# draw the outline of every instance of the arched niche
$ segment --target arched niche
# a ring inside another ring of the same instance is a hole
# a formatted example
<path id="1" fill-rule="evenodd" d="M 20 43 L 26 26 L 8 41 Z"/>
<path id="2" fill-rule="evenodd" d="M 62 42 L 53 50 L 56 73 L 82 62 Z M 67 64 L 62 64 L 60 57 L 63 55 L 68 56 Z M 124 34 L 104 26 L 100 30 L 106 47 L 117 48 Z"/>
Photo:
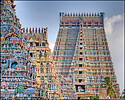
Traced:
<path id="1" fill-rule="evenodd" d="M 14 69 L 15 69 L 15 66 L 19 63 L 15 62 L 14 62 L 11 64 L 11 68 Z"/>

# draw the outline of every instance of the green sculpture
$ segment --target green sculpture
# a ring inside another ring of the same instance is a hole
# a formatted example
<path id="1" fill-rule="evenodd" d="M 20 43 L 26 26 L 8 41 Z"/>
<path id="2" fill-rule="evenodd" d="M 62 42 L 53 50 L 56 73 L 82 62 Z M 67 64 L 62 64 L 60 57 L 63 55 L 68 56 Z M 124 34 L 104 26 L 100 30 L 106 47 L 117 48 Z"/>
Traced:
<path id="1" fill-rule="evenodd" d="M 24 93 L 24 88 L 22 84 L 20 84 L 20 85 L 17 92 L 20 94 Z"/>

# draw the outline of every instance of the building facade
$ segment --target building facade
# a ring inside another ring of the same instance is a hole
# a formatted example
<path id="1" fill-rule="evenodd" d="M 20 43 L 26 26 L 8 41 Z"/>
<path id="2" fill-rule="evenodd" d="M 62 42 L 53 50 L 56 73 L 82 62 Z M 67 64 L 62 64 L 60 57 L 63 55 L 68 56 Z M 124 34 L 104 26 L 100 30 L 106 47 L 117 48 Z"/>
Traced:
<path id="1" fill-rule="evenodd" d="M 33 62 L 33 63 L 36 67 L 35 71 L 36 73 L 36 80 L 38 84 L 39 82 L 39 86 L 41 93 L 40 91 L 40 96 L 44 99 L 50 98 L 51 99 L 59 98 L 58 91 L 57 92 L 58 88 L 58 79 L 56 77 L 55 68 L 51 52 L 51 49 L 49 47 L 48 38 L 48 34 L 47 32 L 48 28 L 44 28 L 40 29 L 40 27 L 37 32 L 37 27 L 35 30 L 30 28 L 29 30 L 27 27 L 25 31 L 25 27 L 23 30 L 23 38 L 26 39 L 27 43 L 27 49 L 28 47 L 29 54 Z"/>
<path id="2" fill-rule="evenodd" d="M 14 0 L 5 0 L 0 2 L 1 8 L 1 98 L 7 99 L 8 98 L 32 97 L 36 97 L 35 93 L 36 94 L 37 93 L 35 87 L 36 82 L 35 79 L 36 76 L 35 71 L 35 66 L 33 66 L 33 62 L 30 60 L 30 56 L 28 54 L 27 48 L 26 46 L 27 42 L 26 40 L 22 38 L 22 34 L 21 25 L 19 20 L 16 15 L 15 10 Z M 28 90 L 30 89 L 31 91 L 29 92 Z"/>
<path id="3" fill-rule="evenodd" d="M 113 84 L 117 84 L 116 88 L 119 93 L 119 88 L 116 77 L 112 62 L 104 28 L 104 13 L 102 12 L 99 14 L 81 14 L 68 14 L 60 13 L 60 19 L 59 30 L 57 38 L 54 49 L 53 56 L 49 47 L 47 28 L 41 28 L 43 29 L 38 28 L 34 29 L 22 28 L 19 19 L 16 15 L 15 10 L 14 0 L 3 0 L 0 2 L 1 8 L 1 21 L 0 19 L 1 25 L 1 64 L 1 99 L 7 99 L 11 98 L 16 99 L 32 98 L 53 99 L 53 100 L 58 99 L 67 99 L 88 98 L 91 96 L 99 96 L 100 94 L 99 90 L 103 91 L 104 77 L 108 76 L 113 79 Z"/>
<path id="4" fill-rule="evenodd" d="M 103 12 L 96 14 L 91 13 L 89 14 L 82 13 L 77 14 L 73 13 L 69 14 L 61 12 L 60 15 L 60 19 L 59 30 L 57 38 L 54 49 L 53 56 L 54 62 L 55 60 L 56 74 L 60 77 L 61 77 L 59 81 L 59 88 L 64 98 L 88 98 L 91 96 L 95 96 L 99 95 L 99 89 L 103 87 L 104 83 L 104 79 L 107 75 L 108 76 L 113 79 L 113 84 L 117 84 L 116 89 L 119 91 L 119 86 L 117 83 L 117 80 L 113 66 L 108 45 L 104 28 L 104 14 Z M 67 96 L 67 94 L 71 93 L 71 90 L 75 94 Z M 69 91 L 68 88 L 73 88 Z"/>
<path id="5" fill-rule="evenodd" d="M 33 28 L 33 30 L 26 28 L 25 32 L 25 28 L 21 29 L 22 28 L 19 20 L 16 15 L 14 1 L 12 0 L 5 0 L 0 2 L 1 6 L 2 6 L 1 13 L 1 99 L 8 99 L 12 98 L 14 99 L 31 98 L 54 99 L 59 98 L 58 88 L 58 79 L 55 72 L 55 68 L 50 48 L 49 47 L 47 29 L 49 28 L 42 28 L 42 30 L 39 29 L 38 31 Z"/>

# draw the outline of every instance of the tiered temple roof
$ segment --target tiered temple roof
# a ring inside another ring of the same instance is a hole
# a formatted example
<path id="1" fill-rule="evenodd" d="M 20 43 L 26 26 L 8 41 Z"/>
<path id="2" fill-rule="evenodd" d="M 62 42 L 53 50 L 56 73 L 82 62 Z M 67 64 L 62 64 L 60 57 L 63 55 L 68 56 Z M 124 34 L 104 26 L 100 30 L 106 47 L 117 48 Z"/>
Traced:
<path id="1" fill-rule="evenodd" d="M 15 7 L 14 2 L 14 1 L 9 0 L 5 0 L 0 2 L 1 6 L 1 98 L 7 99 L 8 98 L 14 98 L 27 97 L 29 96 L 34 97 L 38 97 L 35 95 L 36 91 L 37 83 L 35 80 L 36 75 L 35 72 L 35 66 L 34 66 L 32 61 L 30 59 L 32 58 L 28 55 L 27 46 L 26 48 L 27 41 L 26 41 L 22 38 L 22 34 L 21 25 L 19 20 L 16 15 L 14 7 Z M 29 88 L 34 92 L 30 93 L 32 92 L 27 92 Z"/>
<path id="2" fill-rule="evenodd" d="M 108 76 L 113 79 L 113 84 L 116 84 L 116 89 L 119 93 L 119 86 L 117 83 L 117 78 L 113 66 L 113 62 L 112 62 L 104 28 L 104 12 L 98 13 L 65 13 L 61 12 L 60 15 L 59 31 L 58 34 L 53 53 L 53 55 L 51 54 L 51 50 L 49 47 L 47 28 L 25 28 L 21 29 L 21 25 L 19 20 L 16 15 L 15 10 L 14 0 L 3 0 L 0 2 L 1 8 L 1 67 L 1 99 L 5 99 L 10 98 L 16 99 L 29 97 L 31 98 L 54 99 L 76 99 L 81 97 L 85 99 L 89 98 L 91 96 L 99 96 L 101 88 L 103 88 L 104 84 L 104 77 Z"/>
<path id="3" fill-rule="evenodd" d="M 113 84 L 117 84 L 116 88 L 118 92 L 119 90 L 119 85 L 118 85 L 111 58 L 106 37 L 106 34 L 104 28 L 104 14 L 105 13 L 101 12 L 97 14 L 90 13 L 90 14 L 81 13 L 81 14 L 74 13 L 69 14 L 61 12 L 60 15 L 60 23 L 59 30 L 53 53 L 53 58 L 55 62 L 56 69 L 56 73 L 60 78 L 59 83 L 60 81 L 60 89 L 62 96 L 66 99 L 70 98 L 75 98 L 75 97 L 79 98 L 81 97 L 85 99 L 89 98 L 91 96 L 95 96 L 100 95 L 100 88 L 102 88 L 104 84 L 104 79 L 107 75 L 108 76 L 113 79 Z M 69 91 L 68 87 L 72 87 L 73 92 L 72 96 L 68 94 L 72 91 Z M 68 83 L 64 82 L 67 78 L 69 79 Z"/>
<path id="4" fill-rule="evenodd" d="M 40 29 L 40 27 L 37 31 L 37 27 L 34 32 L 34 28 L 31 29 L 30 27 L 29 31 L 27 27 L 25 32 L 25 29 L 23 29 L 23 38 L 27 40 L 27 47 L 29 51 L 29 55 L 30 55 L 32 60 L 36 67 L 36 75 L 37 75 L 36 79 L 37 81 L 40 85 L 39 87 L 41 88 L 42 94 L 41 94 L 44 99 L 48 98 L 52 99 L 59 98 L 59 95 L 57 89 L 58 91 L 58 79 L 56 77 L 55 68 L 53 60 L 51 53 L 51 49 L 49 47 L 48 38 L 47 29 L 49 28 L 44 28 Z"/>

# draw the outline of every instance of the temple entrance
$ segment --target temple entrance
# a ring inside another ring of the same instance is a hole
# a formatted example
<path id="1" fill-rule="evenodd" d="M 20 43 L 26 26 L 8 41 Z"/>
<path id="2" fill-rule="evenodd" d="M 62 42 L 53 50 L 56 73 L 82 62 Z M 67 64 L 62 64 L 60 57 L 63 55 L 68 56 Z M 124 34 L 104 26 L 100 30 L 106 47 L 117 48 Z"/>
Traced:
<path id="1" fill-rule="evenodd" d="M 19 63 L 15 62 L 14 62 L 11 64 L 11 68 L 14 69 L 15 69 L 15 66 Z"/>
<path id="2" fill-rule="evenodd" d="M 85 85 L 75 85 L 76 89 L 76 92 L 85 92 Z"/>

